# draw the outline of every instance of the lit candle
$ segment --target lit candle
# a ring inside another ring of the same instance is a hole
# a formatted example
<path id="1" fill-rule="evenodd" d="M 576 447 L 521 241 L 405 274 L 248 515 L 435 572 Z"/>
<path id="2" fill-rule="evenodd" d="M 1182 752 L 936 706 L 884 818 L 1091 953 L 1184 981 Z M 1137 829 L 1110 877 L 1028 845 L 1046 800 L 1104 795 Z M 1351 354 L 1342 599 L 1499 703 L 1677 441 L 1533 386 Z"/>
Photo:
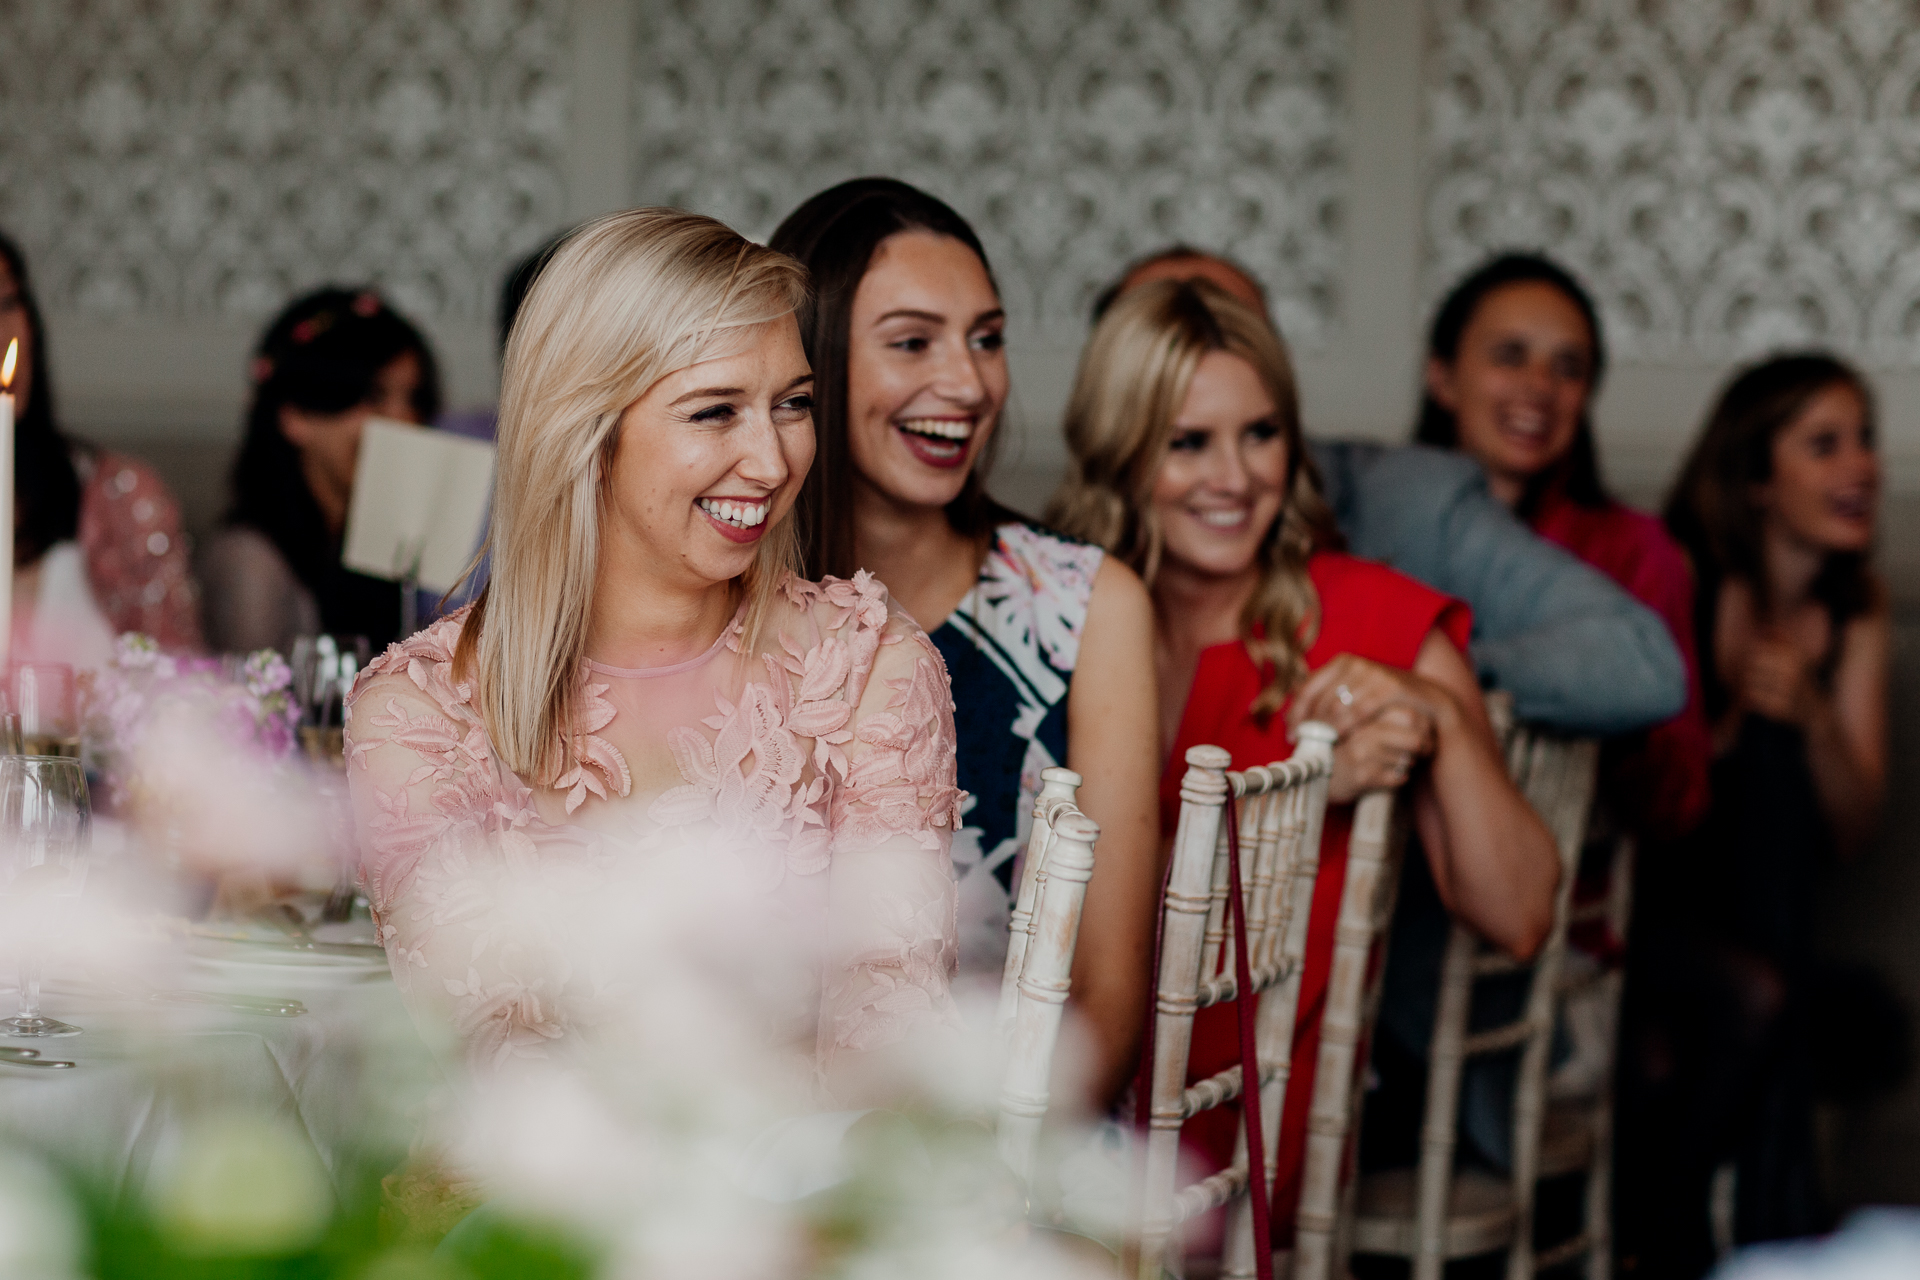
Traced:
<path id="1" fill-rule="evenodd" d="M 12 576 L 15 521 L 14 456 L 15 398 L 10 392 L 18 357 L 18 338 L 9 341 L 4 360 L 0 365 L 0 566 L 6 567 L 6 590 L 0 590 L 0 672 L 4 672 L 11 652 L 12 624 Z"/>

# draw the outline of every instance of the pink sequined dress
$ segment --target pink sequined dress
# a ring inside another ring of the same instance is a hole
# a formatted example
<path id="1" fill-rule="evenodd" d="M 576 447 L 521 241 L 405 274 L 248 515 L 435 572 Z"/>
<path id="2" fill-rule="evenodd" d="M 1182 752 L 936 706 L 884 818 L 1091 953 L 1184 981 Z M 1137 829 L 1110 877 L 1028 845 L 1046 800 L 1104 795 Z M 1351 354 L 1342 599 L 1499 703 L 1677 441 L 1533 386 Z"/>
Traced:
<path id="1" fill-rule="evenodd" d="M 365 670 L 350 700 L 347 728 L 350 785 L 363 831 L 366 884 L 393 972 L 419 1017 L 450 1017 L 472 1062 L 546 1055 L 592 1020 L 594 982 L 558 948 L 531 947 L 484 887 L 506 865 L 563 867 L 583 895 L 624 860 L 689 849 L 817 924 L 824 954 L 797 1016 L 820 1090 L 835 1101 L 832 1080 L 859 1075 L 858 1059 L 958 1025 L 948 986 L 957 960 L 955 889 L 948 853 L 963 794 L 955 788 L 955 739 L 949 682 L 937 649 L 864 572 L 851 581 L 785 582 L 751 650 L 739 616 L 704 655 L 672 666 L 634 670 L 583 663 L 570 771 L 549 786 L 532 786 L 495 760 L 469 682 L 454 679 L 452 659 L 466 609 L 392 647 Z"/>

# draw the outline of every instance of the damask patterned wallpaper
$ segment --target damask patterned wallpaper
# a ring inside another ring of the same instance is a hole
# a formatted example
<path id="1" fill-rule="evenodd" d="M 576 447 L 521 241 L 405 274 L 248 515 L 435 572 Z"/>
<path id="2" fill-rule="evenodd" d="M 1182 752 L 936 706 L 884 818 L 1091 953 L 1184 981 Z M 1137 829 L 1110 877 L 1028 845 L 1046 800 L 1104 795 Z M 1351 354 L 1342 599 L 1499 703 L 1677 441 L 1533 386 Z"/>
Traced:
<path id="1" fill-rule="evenodd" d="M 1427 191 L 1428 293 L 1435 297 L 1488 252 L 1508 246 L 1547 247 L 1596 287 L 1618 353 L 1657 361 L 1726 359 L 1792 344 L 1825 343 L 1882 366 L 1920 366 L 1920 4 L 1912 0 L 1431 0 Z"/>
<path id="2" fill-rule="evenodd" d="M 24 242 L 48 307 L 121 320 L 261 314 L 278 306 L 295 289 L 331 280 L 380 282 L 403 308 L 423 317 L 490 319 L 500 269 L 558 227 L 564 211 L 560 160 L 566 140 L 566 6 L 531 0 L 0 0 L 0 222 Z"/>
<path id="3" fill-rule="evenodd" d="M 1121 263 L 1178 239 L 1227 250 L 1263 276 L 1289 337 L 1305 346 L 1322 344 L 1339 315 L 1345 173 L 1343 110 L 1349 36 L 1341 0 L 795 0 L 655 0 L 642 10 L 635 81 L 636 198 L 707 211 L 761 237 L 806 196 L 844 178 L 877 173 L 905 178 L 949 200 L 980 230 L 1017 319 L 1078 329 L 1094 295 Z"/>

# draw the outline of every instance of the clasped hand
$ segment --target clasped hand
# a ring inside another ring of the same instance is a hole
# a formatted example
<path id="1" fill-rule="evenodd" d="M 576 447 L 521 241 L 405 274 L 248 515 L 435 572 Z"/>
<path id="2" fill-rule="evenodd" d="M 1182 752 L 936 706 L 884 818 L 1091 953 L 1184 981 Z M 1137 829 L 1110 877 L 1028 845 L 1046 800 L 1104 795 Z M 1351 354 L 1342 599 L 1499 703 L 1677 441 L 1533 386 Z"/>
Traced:
<path id="1" fill-rule="evenodd" d="M 1813 676 L 1812 664 L 1804 650 L 1789 638 L 1776 632 L 1765 632 L 1751 640 L 1739 681 L 1739 701 L 1748 709 L 1773 720 L 1805 727 L 1815 718 L 1821 698 Z"/>
<path id="2" fill-rule="evenodd" d="M 1437 750 L 1441 726 L 1451 704 L 1445 691 L 1421 676 L 1343 653 L 1312 674 L 1296 693 L 1286 715 L 1290 731 L 1309 719 L 1326 723 L 1338 733 L 1329 792 L 1330 802 L 1346 804 L 1368 790 L 1399 787 L 1407 781 L 1417 764 Z"/>

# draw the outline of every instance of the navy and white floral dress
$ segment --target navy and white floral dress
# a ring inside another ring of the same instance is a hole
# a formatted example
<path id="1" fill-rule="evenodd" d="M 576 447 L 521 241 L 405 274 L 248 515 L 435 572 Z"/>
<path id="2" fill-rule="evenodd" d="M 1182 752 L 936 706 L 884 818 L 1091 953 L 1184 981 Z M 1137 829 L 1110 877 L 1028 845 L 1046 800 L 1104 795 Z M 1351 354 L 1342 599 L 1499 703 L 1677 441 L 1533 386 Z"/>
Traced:
<path id="1" fill-rule="evenodd" d="M 1023 521 L 1000 525 L 976 584 L 930 637 L 944 657 L 952 681 L 958 746 L 958 784 L 968 795 L 950 852 L 959 886 L 959 950 L 962 975 L 997 979 L 1003 967 L 1019 855 L 1025 850 L 1041 769 L 1066 762 L 1068 698 L 1093 582 L 1105 552 Z"/>

